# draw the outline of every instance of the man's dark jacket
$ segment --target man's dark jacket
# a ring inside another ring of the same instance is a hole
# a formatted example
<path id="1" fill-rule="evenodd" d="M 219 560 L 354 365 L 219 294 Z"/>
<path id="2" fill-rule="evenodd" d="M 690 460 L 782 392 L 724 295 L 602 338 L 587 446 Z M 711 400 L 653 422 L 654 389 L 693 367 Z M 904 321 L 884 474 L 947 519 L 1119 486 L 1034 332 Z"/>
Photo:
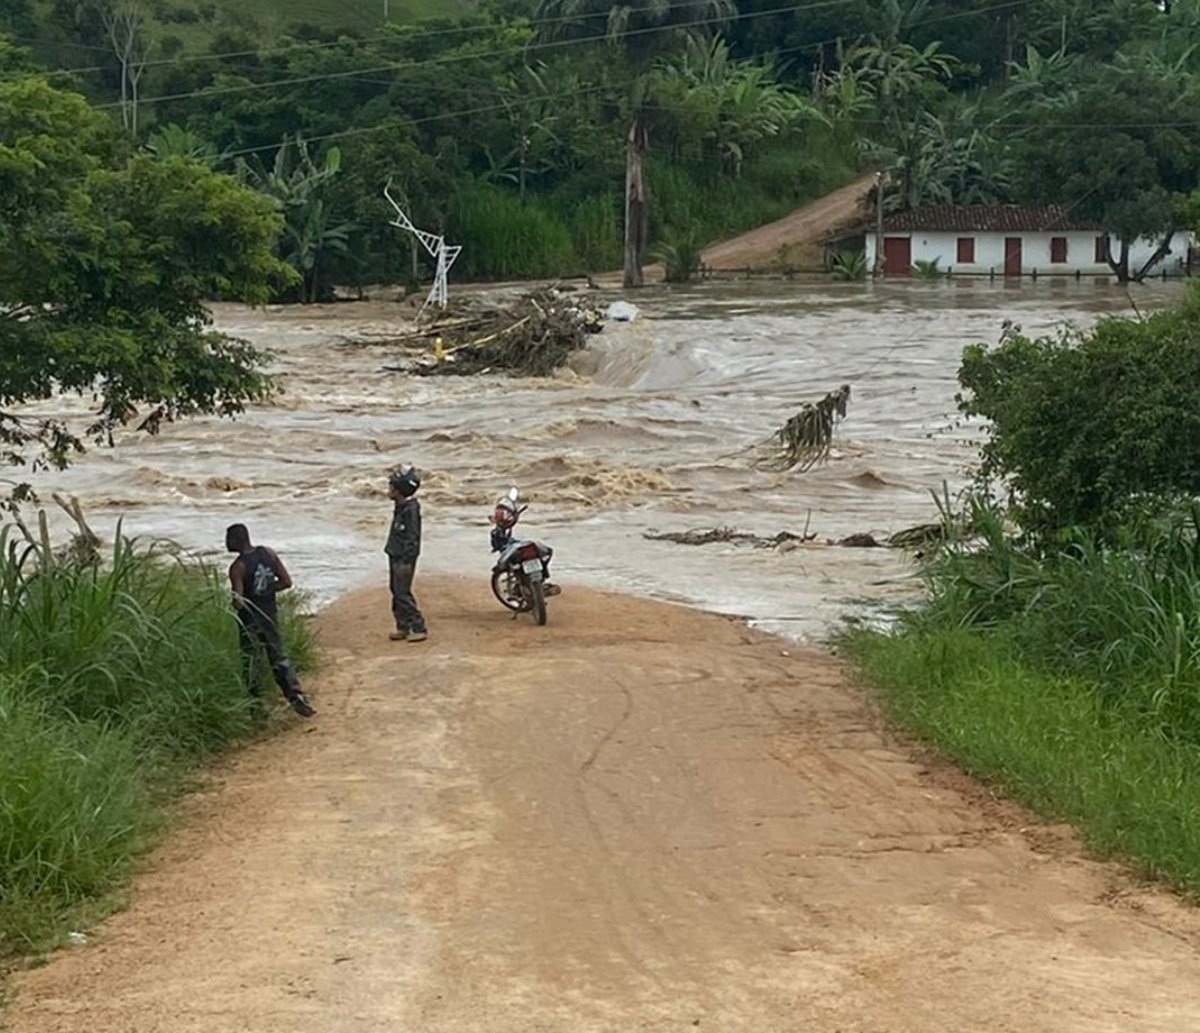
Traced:
<path id="1" fill-rule="evenodd" d="M 394 560 L 408 564 L 415 564 L 419 556 L 421 547 L 421 521 L 420 504 L 414 496 L 396 502 L 392 523 L 385 548 L 386 554 Z"/>

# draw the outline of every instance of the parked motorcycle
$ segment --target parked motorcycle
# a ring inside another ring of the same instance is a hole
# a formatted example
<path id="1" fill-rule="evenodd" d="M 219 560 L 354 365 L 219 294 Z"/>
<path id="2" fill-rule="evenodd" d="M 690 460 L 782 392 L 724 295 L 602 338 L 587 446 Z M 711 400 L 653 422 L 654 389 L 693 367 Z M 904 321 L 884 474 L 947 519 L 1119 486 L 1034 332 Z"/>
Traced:
<path id="1" fill-rule="evenodd" d="M 547 623 L 546 597 L 559 593 L 558 587 L 549 581 L 549 563 L 554 551 L 549 546 L 535 540 L 514 538 L 513 531 L 521 516 L 528 507 L 521 504 L 518 489 L 514 487 L 495 505 L 492 516 L 491 549 L 500 554 L 492 570 L 491 581 L 492 590 L 499 602 L 516 615 L 530 611 L 539 626 Z"/>

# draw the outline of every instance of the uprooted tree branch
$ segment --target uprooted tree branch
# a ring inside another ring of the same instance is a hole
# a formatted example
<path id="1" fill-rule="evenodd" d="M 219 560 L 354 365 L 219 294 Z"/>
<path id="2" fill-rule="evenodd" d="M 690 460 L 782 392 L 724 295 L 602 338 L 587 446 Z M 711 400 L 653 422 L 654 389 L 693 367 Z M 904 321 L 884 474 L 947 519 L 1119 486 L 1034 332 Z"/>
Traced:
<path id="1" fill-rule="evenodd" d="M 805 472 L 829 458 L 834 434 L 838 422 L 845 417 L 851 392 L 850 385 L 843 385 L 815 403 L 803 403 L 798 411 L 770 436 L 724 458 L 741 455 L 748 456 L 751 466 L 760 470 L 778 472 L 792 471 Z"/>
<path id="2" fill-rule="evenodd" d="M 604 329 L 600 311 L 556 288 L 548 288 L 524 294 L 504 305 L 468 298 L 455 298 L 445 310 L 435 312 L 430 323 L 406 334 L 377 343 L 413 351 L 418 354 L 386 369 L 422 375 L 470 375 L 497 371 L 526 376 L 549 376 L 564 365 L 571 354 L 583 348 L 588 335 Z"/>

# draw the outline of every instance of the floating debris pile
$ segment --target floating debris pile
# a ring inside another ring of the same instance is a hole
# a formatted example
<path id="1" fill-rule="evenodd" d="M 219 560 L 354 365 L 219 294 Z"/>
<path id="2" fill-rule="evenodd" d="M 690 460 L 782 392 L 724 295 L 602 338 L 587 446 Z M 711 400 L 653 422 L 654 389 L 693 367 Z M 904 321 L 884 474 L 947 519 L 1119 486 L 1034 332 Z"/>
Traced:
<path id="1" fill-rule="evenodd" d="M 549 376 L 564 365 L 571 354 L 583 347 L 588 335 L 603 330 L 604 322 L 601 312 L 585 300 L 558 288 L 542 288 L 501 304 L 469 298 L 457 298 L 444 310 L 426 316 L 430 321 L 411 333 L 379 343 L 420 351 L 417 355 L 399 365 L 384 368 L 422 375 L 469 375 L 492 372 L 538 377 Z"/>

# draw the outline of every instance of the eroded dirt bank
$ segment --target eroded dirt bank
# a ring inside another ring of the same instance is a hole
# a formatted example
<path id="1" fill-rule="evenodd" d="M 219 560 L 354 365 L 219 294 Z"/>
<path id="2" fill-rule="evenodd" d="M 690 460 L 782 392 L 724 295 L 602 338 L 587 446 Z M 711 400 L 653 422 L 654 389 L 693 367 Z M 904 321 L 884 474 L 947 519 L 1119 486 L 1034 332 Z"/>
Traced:
<path id="1" fill-rule="evenodd" d="M 318 718 L 221 766 L 207 791 L 189 802 L 188 819 L 138 882 L 131 908 L 104 927 L 97 940 L 21 977 L 7 1018 L 14 1033 L 385 1033 L 684 1031 L 778 1031 L 1172 1031 L 1200 1028 L 1200 917 L 1163 893 L 1138 889 L 1114 867 L 1085 861 L 1061 829 L 1026 829 L 1023 815 L 888 739 L 836 660 L 747 630 L 738 622 L 681 608 L 570 589 L 554 602 L 547 629 L 508 620 L 479 581 L 421 584 L 434 636 L 423 646 L 388 643 L 385 595 L 371 590 L 342 600 L 321 619 L 328 669 L 313 685 Z"/>

